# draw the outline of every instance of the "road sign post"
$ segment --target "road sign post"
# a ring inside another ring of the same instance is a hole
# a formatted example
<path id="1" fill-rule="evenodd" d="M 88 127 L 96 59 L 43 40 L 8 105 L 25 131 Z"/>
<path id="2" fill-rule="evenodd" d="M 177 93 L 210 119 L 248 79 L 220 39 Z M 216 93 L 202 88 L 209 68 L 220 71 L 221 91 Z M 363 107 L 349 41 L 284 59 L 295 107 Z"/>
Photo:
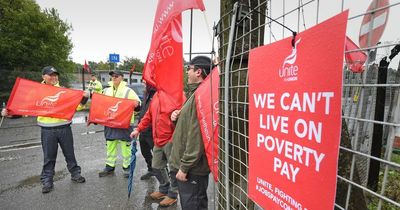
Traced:
<path id="1" fill-rule="evenodd" d="M 114 66 L 114 71 L 116 68 L 116 63 L 120 62 L 119 55 L 120 54 L 115 54 L 116 53 L 112 54 L 109 54 L 109 62 L 111 63 L 115 63 L 113 64 Z"/>

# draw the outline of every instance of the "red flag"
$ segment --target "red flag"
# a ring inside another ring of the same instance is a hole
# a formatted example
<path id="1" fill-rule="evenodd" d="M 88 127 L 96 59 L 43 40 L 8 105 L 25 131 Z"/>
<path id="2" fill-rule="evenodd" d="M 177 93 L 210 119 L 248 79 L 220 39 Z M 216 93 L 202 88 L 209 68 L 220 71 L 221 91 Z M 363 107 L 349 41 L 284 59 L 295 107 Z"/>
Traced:
<path id="1" fill-rule="evenodd" d="M 84 70 L 86 70 L 90 75 L 91 72 L 89 67 L 85 59 L 84 68 L 83 66 Z"/>
<path id="2" fill-rule="evenodd" d="M 130 73 L 133 73 L 135 69 L 136 65 L 137 64 L 133 64 L 130 70 Z"/>
<path id="3" fill-rule="evenodd" d="M 136 65 L 137 64 L 133 64 L 130 70 L 130 72 L 129 76 L 131 77 L 131 76 L 135 69 Z"/>
<path id="4" fill-rule="evenodd" d="M 346 63 L 348 67 L 351 71 L 356 73 L 360 73 L 364 71 L 363 65 L 365 62 L 367 58 L 367 56 L 364 52 L 360 51 L 357 51 L 353 52 L 345 53 L 345 57 Z M 360 49 L 350 38 L 346 36 L 345 47 L 345 51 L 355 50 Z"/>
<path id="5" fill-rule="evenodd" d="M 219 94 L 218 90 L 219 84 L 219 78 L 218 67 L 215 67 L 212 71 L 210 75 L 206 78 L 198 88 L 195 93 L 195 98 L 197 113 L 197 117 L 199 121 L 200 126 L 205 150 L 208 162 L 210 169 L 213 174 L 215 181 L 218 181 L 218 151 L 219 147 L 218 132 L 219 127 L 218 124 L 218 117 L 219 109 L 218 102 Z"/>
<path id="6" fill-rule="evenodd" d="M 122 98 L 118 98 L 104 95 L 96 93 L 94 93 L 92 97 L 92 104 L 102 104 L 97 106 L 91 106 L 89 114 L 89 123 L 97 123 L 106 126 L 114 128 L 127 128 L 130 126 L 130 122 L 133 112 L 135 106 L 137 102 L 133 100 Z"/>
<path id="7" fill-rule="evenodd" d="M 179 108 L 183 102 L 183 75 L 182 42 L 181 19 L 181 13 L 188 9 L 196 9 L 205 10 L 202 0 L 182 0 L 178 1 L 166 0 L 159 0 L 158 4 L 153 27 L 152 40 L 150 48 L 143 71 L 143 79 L 152 86 L 156 87 L 159 92 L 164 91 L 173 101 L 174 107 L 165 107 L 165 105 L 160 106 L 162 111 Z"/>
<path id="8" fill-rule="evenodd" d="M 77 107 L 82 99 L 83 91 L 64 88 L 44 84 L 24 79 L 18 77 L 16 80 L 7 105 L 10 115 L 19 115 L 42 116 L 71 120 Z"/>

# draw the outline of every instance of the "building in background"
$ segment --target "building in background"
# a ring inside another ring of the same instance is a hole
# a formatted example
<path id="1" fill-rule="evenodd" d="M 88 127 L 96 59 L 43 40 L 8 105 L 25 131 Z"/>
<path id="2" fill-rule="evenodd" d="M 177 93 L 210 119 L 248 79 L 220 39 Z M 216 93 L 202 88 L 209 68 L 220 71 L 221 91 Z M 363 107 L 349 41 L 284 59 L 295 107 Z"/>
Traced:
<path id="1" fill-rule="evenodd" d="M 111 77 L 109 74 L 110 70 L 92 70 L 93 73 L 96 73 L 97 77 L 97 78 L 101 83 L 103 87 L 104 88 L 108 86 L 108 82 L 111 81 Z M 133 72 L 131 76 L 131 78 L 129 78 L 129 71 L 122 71 L 124 74 L 124 81 L 130 84 L 142 83 L 142 73 L 137 72 Z M 70 88 L 82 90 L 82 74 L 80 73 L 73 73 L 74 79 L 70 84 Z M 88 84 L 90 80 L 90 74 L 86 73 L 85 74 L 84 76 L 85 80 L 85 87 L 87 88 Z"/>

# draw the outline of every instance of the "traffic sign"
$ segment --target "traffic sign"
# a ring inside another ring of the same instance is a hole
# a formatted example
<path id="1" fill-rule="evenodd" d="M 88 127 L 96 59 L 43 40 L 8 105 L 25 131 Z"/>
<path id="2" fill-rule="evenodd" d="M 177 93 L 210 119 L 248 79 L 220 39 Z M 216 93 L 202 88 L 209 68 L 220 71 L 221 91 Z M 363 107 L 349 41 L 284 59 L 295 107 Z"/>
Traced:
<path id="1" fill-rule="evenodd" d="M 117 63 L 120 62 L 119 58 L 119 54 L 109 54 L 109 61 L 113 63 Z"/>
<path id="2" fill-rule="evenodd" d="M 360 29 L 359 38 L 359 44 L 361 48 L 364 48 L 376 45 L 379 41 L 384 31 L 388 18 L 389 12 L 389 8 L 385 8 L 375 12 L 364 15 Z M 366 12 L 384 7 L 389 5 L 389 0 L 373 0 L 369 6 Z"/>

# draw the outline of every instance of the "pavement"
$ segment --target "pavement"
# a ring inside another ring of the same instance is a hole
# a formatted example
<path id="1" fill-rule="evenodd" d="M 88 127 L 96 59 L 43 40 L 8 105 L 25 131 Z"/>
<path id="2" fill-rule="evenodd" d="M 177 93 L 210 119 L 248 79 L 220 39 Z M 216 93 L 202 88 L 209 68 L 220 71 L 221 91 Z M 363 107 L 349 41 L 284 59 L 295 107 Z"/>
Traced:
<path id="1" fill-rule="evenodd" d="M 127 179 L 123 177 L 121 162 L 121 156 L 118 160 L 116 171 L 114 176 L 99 178 L 98 173 L 105 165 L 105 142 L 103 130 L 103 126 L 99 125 L 86 126 L 85 119 L 87 112 L 77 112 L 74 117 L 72 127 L 76 158 L 82 169 L 82 175 L 86 178 L 86 182 L 82 184 L 75 183 L 71 181 L 61 149 L 59 149 L 56 165 L 56 174 L 54 178 L 54 190 L 47 194 L 41 194 L 40 173 L 42 168 L 43 158 L 40 140 L 40 129 L 36 124 L 36 117 L 25 117 L 13 119 L 4 119 L 3 124 L 0 128 L 0 203 L 1 209 L 136 209 L 140 210 L 155 209 L 173 210 L 181 208 L 179 202 L 169 207 L 159 207 L 158 202 L 151 199 L 148 195 L 159 188 L 157 180 L 153 177 L 148 180 L 140 180 L 140 176 L 146 173 L 147 169 L 138 144 L 137 161 L 133 183 L 133 189 L 130 199 L 127 195 Z M 208 189 L 209 209 L 214 209 L 214 197 L 213 193 L 216 188 L 210 175 L 210 183 Z"/>

